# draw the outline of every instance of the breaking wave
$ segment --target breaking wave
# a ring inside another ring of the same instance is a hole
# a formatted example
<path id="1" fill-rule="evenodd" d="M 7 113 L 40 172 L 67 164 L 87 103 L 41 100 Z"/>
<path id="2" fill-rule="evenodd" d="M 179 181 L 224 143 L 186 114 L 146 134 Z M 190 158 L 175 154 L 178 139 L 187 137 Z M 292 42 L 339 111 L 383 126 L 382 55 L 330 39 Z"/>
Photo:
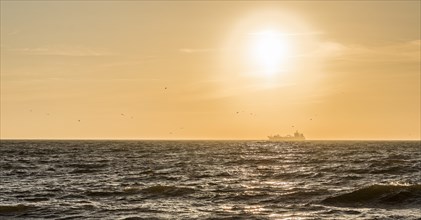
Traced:
<path id="1" fill-rule="evenodd" d="M 336 196 L 330 197 L 324 200 L 323 199 L 323 203 L 332 205 L 347 206 L 376 206 L 380 205 L 401 206 L 421 206 L 421 185 L 372 185 L 352 192 Z"/>

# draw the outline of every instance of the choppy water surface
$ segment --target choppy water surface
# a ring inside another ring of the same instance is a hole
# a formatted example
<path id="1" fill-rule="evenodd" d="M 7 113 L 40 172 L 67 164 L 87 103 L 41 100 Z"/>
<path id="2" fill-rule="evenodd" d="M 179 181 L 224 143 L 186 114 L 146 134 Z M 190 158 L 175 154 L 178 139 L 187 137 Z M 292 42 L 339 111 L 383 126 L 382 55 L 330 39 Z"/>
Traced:
<path id="1" fill-rule="evenodd" d="M 299 142 L 219 141 L 19 141 L 2 141 L 0 149 L 0 218 L 42 218 L 67 219 L 71 218 L 126 219 L 222 219 L 226 218 L 247 219 L 390 219 L 421 219 L 421 142 Z"/>

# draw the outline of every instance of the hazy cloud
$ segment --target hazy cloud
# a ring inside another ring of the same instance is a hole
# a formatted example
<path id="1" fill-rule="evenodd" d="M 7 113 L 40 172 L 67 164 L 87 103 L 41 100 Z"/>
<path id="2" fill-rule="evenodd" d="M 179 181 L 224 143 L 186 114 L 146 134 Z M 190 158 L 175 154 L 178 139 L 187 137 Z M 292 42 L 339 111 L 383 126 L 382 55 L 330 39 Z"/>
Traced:
<path id="1" fill-rule="evenodd" d="M 194 48 L 196 49 L 190 48 L 183 48 L 179 49 L 179 52 L 186 53 L 200 53 L 211 52 L 218 51 L 221 49 L 215 48 Z"/>
<path id="2" fill-rule="evenodd" d="M 343 59 L 345 60 L 354 61 L 380 62 L 420 62 L 421 44 L 421 40 L 412 40 L 414 41 L 399 42 L 387 45 L 379 46 L 373 46 L 355 45 L 347 46 L 345 52 Z"/>
<path id="3" fill-rule="evenodd" d="M 14 30 L 7 32 L 7 36 L 8 35 L 10 36 L 19 34 L 22 32 L 19 30 Z"/>
<path id="4" fill-rule="evenodd" d="M 11 51 L 13 51 L 28 55 L 34 55 L 55 56 L 110 56 L 117 55 L 103 49 L 93 49 L 85 47 L 75 46 L 51 46 L 49 47 L 27 48 L 23 48 L 11 49 Z"/>
<path id="5" fill-rule="evenodd" d="M 317 35 L 323 35 L 324 33 L 325 32 L 321 32 L 317 31 L 318 32 L 299 32 L 283 33 L 270 33 L 270 35 L 275 36 L 300 36 Z M 262 32 L 257 32 L 253 33 L 249 33 L 248 35 L 265 35 L 268 33 Z"/>
<path id="6" fill-rule="evenodd" d="M 342 60 L 354 61 L 375 62 L 420 62 L 421 44 L 421 40 L 411 40 L 413 41 L 399 42 L 380 46 L 358 45 L 349 45 L 343 44 L 339 42 L 330 41 L 320 42 L 318 46 L 313 49 L 295 56 L 293 57 L 334 57 L 338 58 Z"/>
<path id="7" fill-rule="evenodd" d="M 147 56 L 143 57 L 131 58 L 126 58 L 126 59 L 113 62 L 108 62 L 101 65 L 99 66 L 108 68 L 110 67 L 114 67 L 131 66 L 135 66 L 140 64 L 144 64 L 145 62 L 154 61 L 159 59 L 159 57 L 155 56 Z"/>

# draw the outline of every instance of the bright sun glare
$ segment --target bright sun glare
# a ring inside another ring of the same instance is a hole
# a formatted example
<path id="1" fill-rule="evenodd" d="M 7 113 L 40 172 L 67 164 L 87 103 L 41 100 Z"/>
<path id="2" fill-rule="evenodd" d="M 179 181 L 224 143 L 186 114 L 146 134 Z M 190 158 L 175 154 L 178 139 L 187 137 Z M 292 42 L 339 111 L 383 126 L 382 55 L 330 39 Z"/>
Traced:
<path id="1" fill-rule="evenodd" d="M 283 70 L 283 65 L 285 65 L 288 57 L 289 48 L 288 47 L 288 43 L 284 35 L 278 32 L 274 31 L 264 31 L 252 34 L 253 37 L 251 51 L 252 59 L 259 69 L 259 74 L 273 75 Z"/>

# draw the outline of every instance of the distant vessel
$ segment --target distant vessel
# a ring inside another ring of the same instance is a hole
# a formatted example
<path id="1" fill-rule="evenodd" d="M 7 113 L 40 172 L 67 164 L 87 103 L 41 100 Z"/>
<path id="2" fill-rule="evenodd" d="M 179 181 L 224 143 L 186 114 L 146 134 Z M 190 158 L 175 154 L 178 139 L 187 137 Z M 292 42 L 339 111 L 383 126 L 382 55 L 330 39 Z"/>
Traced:
<path id="1" fill-rule="evenodd" d="M 294 136 L 289 135 L 283 136 L 278 135 L 268 136 L 269 140 L 282 141 L 300 141 L 305 140 L 303 133 L 299 133 L 298 130 L 294 133 Z"/>

